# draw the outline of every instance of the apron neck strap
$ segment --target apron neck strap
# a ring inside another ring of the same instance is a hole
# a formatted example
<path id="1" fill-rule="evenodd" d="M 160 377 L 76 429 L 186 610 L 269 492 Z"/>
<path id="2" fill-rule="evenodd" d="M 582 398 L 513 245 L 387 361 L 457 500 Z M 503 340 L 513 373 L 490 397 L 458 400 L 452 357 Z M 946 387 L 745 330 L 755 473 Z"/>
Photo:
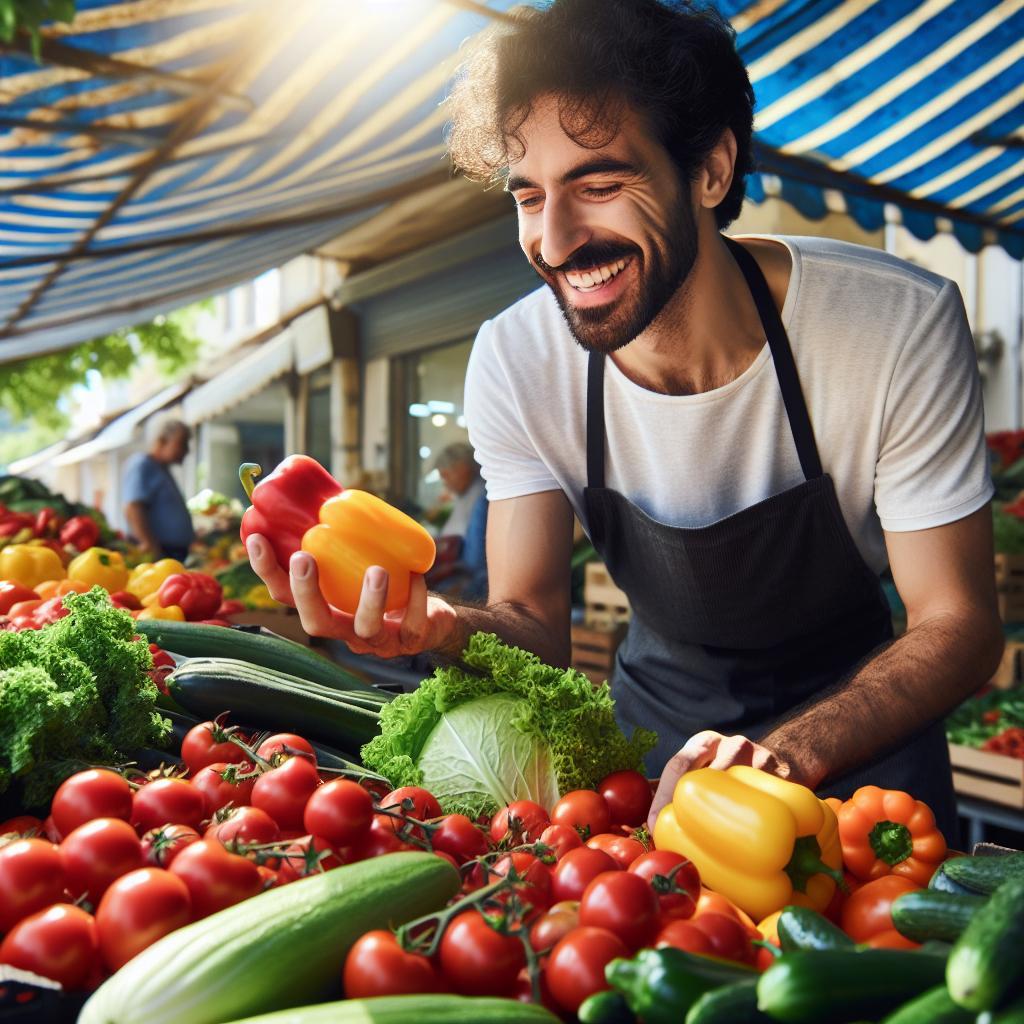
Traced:
<path id="1" fill-rule="evenodd" d="M 588 365 L 587 410 L 587 465 L 588 487 L 595 488 L 605 488 L 605 429 L 603 399 L 605 356 L 592 350 L 589 354 Z"/>

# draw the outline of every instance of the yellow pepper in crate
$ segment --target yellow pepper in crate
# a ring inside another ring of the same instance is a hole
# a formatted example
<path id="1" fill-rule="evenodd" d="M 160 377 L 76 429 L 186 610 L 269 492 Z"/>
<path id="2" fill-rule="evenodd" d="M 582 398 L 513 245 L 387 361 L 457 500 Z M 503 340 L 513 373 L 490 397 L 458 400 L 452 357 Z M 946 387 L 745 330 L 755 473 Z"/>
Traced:
<path id="1" fill-rule="evenodd" d="M 119 552 L 92 546 L 71 561 L 67 569 L 69 578 L 89 584 L 102 586 L 109 592 L 114 593 L 124 589 L 132 572 L 125 565 L 123 555 Z"/>
<path id="2" fill-rule="evenodd" d="M 32 589 L 42 582 L 49 580 L 60 580 L 66 578 L 66 571 L 59 555 L 51 547 L 23 544 L 13 544 L 0 551 L 0 579 L 12 581 Z"/>
<path id="3" fill-rule="evenodd" d="M 734 766 L 724 771 L 704 767 L 681 776 L 671 802 L 659 812 L 654 831 L 654 846 L 684 855 L 695 864 L 705 885 L 724 895 L 758 922 L 790 903 L 822 911 L 830 901 L 837 882 L 842 883 L 842 856 L 835 813 L 808 788 L 748 766 Z"/>
<path id="4" fill-rule="evenodd" d="M 163 581 L 170 575 L 187 571 L 180 561 L 170 558 L 165 558 L 152 563 L 141 564 L 132 571 L 124 588 L 144 602 L 147 597 L 158 592 Z"/>
<path id="5" fill-rule="evenodd" d="M 167 607 L 162 607 L 157 604 L 145 608 L 134 617 L 139 620 L 162 620 L 185 621 L 185 614 L 181 607 L 176 605 L 171 605 Z"/>

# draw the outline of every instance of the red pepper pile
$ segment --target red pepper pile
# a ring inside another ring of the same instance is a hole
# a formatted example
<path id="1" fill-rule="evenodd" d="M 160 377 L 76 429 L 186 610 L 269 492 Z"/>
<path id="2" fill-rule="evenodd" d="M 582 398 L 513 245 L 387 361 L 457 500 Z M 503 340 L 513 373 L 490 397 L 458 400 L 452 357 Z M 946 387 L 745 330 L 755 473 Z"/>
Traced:
<path id="1" fill-rule="evenodd" d="M 1024 728 L 1016 727 L 1008 727 L 1002 732 L 988 739 L 982 744 L 981 749 L 987 751 L 1017 758 L 1024 759 Z"/>

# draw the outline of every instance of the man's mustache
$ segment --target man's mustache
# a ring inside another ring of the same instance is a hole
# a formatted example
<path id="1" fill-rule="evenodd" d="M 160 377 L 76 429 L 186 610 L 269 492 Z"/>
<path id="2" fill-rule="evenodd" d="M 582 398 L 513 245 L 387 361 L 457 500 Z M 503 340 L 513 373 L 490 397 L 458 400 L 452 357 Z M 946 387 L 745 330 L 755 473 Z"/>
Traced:
<path id="1" fill-rule="evenodd" d="M 577 250 L 561 264 L 555 268 L 548 264 L 538 252 L 532 259 L 538 268 L 549 274 L 572 271 L 583 271 L 608 264 L 620 259 L 625 259 L 639 253 L 638 249 L 617 245 L 605 245 L 589 244 Z"/>

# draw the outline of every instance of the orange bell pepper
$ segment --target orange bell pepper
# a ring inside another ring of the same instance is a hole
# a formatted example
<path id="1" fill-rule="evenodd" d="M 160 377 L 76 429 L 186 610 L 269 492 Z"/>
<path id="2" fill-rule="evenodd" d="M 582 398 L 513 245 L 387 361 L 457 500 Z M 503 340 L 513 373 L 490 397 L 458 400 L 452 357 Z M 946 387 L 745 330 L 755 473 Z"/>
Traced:
<path id="1" fill-rule="evenodd" d="M 891 874 L 903 876 L 921 886 L 926 886 L 934 873 L 945 858 L 947 847 L 945 839 L 936 827 L 933 813 L 924 803 L 899 790 L 884 790 L 876 786 L 870 785 L 859 788 L 848 801 L 844 802 L 837 815 L 844 864 L 853 875 L 862 880 L 869 881 Z"/>
<path id="2" fill-rule="evenodd" d="M 374 495 L 360 490 L 346 490 L 322 503 L 319 512 L 319 524 L 307 530 L 302 539 L 302 549 L 314 556 L 318 569 L 320 590 L 329 603 L 343 612 L 354 614 L 358 604 L 365 572 L 371 566 L 381 566 L 388 572 L 389 580 L 385 611 L 402 610 L 408 603 L 411 573 L 425 574 L 433 564 L 436 549 L 433 538 L 418 522 Z"/>
<path id="3" fill-rule="evenodd" d="M 91 589 L 90 585 L 80 580 L 68 579 L 64 580 L 50 580 L 40 583 L 36 588 L 36 592 L 43 601 L 55 597 L 63 597 L 70 593 L 84 593 Z"/>

